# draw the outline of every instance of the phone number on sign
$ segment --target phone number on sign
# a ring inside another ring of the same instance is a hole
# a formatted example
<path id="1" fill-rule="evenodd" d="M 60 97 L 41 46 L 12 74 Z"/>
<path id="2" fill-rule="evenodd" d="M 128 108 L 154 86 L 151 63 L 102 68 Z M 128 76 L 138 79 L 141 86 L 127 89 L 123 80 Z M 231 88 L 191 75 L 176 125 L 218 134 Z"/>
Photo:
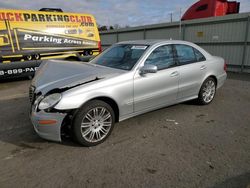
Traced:
<path id="1" fill-rule="evenodd" d="M 34 72 L 39 68 L 37 67 L 28 67 L 26 68 L 11 69 L 5 70 L 0 70 L 0 76 L 8 75 L 12 75 L 25 73 Z"/>

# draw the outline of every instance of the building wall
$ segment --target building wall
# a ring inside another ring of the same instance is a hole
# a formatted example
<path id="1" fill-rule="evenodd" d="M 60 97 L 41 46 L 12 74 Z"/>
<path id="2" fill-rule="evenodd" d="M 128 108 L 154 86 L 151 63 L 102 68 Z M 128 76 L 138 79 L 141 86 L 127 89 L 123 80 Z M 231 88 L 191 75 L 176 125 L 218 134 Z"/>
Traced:
<path id="1" fill-rule="evenodd" d="M 150 25 L 129 28 L 102 32 L 100 33 L 102 44 L 104 49 L 117 42 L 130 40 L 151 39 L 179 39 L 193 42 L 199 45 L 214 55 L 223 57 L 227 62 L 229 70 L 239 72 L 250 72 L 250 13 L 242 13 L 240 14 L 234 14 L 221 17 L 216 17 L 186 21 L 185 21 L 180 24 L 180 22 L 167 23 Z"/>

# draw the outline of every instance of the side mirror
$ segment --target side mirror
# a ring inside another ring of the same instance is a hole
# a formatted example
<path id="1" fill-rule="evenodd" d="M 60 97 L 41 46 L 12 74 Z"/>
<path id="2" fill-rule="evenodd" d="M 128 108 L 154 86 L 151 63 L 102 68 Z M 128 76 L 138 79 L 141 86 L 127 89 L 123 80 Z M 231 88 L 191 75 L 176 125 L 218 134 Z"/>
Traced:
<path id="1" fill-rule="evenodd" d="M 155 73 L 158 71 L 157 66 L 151 64 L 148 64 L 144 65 L 144 66 L 140 68 L 140 74 Z"/>

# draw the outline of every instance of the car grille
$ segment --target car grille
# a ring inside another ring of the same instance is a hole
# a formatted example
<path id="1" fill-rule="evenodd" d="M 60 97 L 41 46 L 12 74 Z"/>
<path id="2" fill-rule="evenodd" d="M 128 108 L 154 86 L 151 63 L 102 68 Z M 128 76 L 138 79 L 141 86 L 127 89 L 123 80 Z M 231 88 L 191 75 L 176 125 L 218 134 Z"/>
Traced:
<path id="1" fill-rule="evenodd" d="M 29 91 L 29 97 L 31 104 L 33 104 L 35 100 L 36 96 L 35 95 L 35 87 L 34 86 L 30 86 Z"/>

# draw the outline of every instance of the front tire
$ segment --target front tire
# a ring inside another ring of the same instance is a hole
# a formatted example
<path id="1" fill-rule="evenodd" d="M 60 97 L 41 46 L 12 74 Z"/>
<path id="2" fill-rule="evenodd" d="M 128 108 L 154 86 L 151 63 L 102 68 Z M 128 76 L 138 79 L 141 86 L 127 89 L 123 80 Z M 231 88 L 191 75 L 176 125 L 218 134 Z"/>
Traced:
<path id="1" fill-rule="evenodd" d="M 33 59 L 32 55 L 26 55 L 25 58 L 25 60 L 31 61 Z"/>
<path id="2" fill-rule="evenodd" d="M 87 103 L 79 110 L 74 119 L 73 124 L 73 132 L 75 140 L 79 143 L 84 146 L 88 146 L 88 147 L 97 145 L 105 141 L 111 133 L 113 129 L 115 121 L 115 117 L 114 112 L 110 105 L 102 101 L 98 100 L 94 100 Z"/>
<path id="3" fill-rule="evenodd" d="M 214 78 L 210 77 L 206 79 L 203 83 L 199 92 L 198 99 L 198 103 L 202 105 L 206 105 L 210 103 L 211 103 L 215 96 L 216 92 L 216 82 Z"/>

